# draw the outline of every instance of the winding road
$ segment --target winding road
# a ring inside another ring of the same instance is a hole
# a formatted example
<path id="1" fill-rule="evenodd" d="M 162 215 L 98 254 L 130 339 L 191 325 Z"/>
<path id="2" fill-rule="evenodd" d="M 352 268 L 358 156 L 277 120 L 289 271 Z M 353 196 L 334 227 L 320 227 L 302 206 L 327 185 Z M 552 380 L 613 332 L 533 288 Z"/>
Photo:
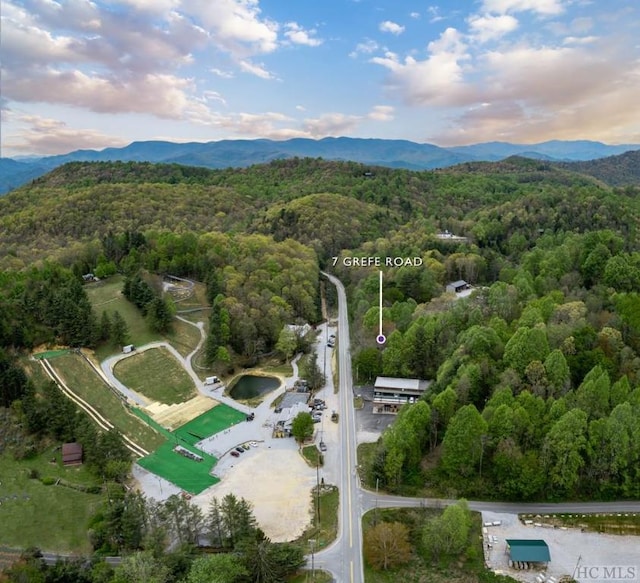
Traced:
<path id="1" fill-rule="evenodd" d="M 349 327 L 345 289 L 341 282 L 333 276 L 323 273 L 338 290 L 338 343 L 340 418 L 340 438 L 342 446 L 339 458 L 340 476 L 338 485 L 340 493 L 339 525 L 337 539 L 332 545 L 314 555 L 313 566 L 331 573 L 336 582 L 364 583 L 362 551 L 362 533 L 361 518 L 364 513 L 377 507 L 442 507 L 455 503 L 455 500 L 424 498 L 414 498 L 377 494 L 361 487 L 357 475 L 357 449 L 355 415 L 353 396 Z M 640 512 L 640 501 L 540 503 L 520 503 L 469 501 L 469 507 L 473 510 L 515 514 L 524 513 L 557 513 Z M 307 564 L 311 568 L 311 559 Z"/>

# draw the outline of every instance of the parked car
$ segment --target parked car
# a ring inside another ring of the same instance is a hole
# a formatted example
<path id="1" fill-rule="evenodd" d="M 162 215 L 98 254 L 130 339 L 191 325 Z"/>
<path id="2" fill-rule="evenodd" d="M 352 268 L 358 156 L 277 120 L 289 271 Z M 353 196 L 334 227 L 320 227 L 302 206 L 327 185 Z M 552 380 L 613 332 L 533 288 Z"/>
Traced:
<path id="1" fill-rule="evenodd" d="M 246 443 L 242 445 L 242 448 L 246 451 L 250 449 L 250 448 L 249 444 Z"/>
<path id="2" fill-rule="evenodd" d="M 314 416 L 313 418 L 312 416 L 313 423 L 320 423 L 321 421 L 321 417 Z"/>
<path id="3" fill-rule="evenodd" d="M 232 456 L 238 458 L 240 455 L 237 451 L 233 450 L 230 453 Z"/>
<path id="4" fill-rule="evenodd" d="M 321 441 L 319 444 L 319 449 L 323 452 L 327 451 L 327 447 L 325 443 L 326 442 Z"/>
<path id="5" fill-rule="evenodd" d="M 239 446 L 235 448 L 235 451 L 239 453 L 243 453 L 244 451 L 244 449 L 240 446 Z"/>

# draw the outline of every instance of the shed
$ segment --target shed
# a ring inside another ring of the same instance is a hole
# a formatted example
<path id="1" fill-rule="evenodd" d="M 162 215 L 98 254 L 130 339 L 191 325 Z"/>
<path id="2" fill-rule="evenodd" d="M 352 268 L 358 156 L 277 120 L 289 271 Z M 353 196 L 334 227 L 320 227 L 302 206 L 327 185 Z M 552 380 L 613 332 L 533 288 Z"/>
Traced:
<path id="1" fill-rule="evenodd" d="M 446 291 L 449 292 L 458 293 L 464 290 L 469 288 L 469 284 L 463 280 L 459 280 L 449 283 L 446 287 Z"/>
<path id="2" fill-rule="evenodd" d="M 64 466 L 77 465 L 82 464 L 83 451 L 82 444 L 75 442 L 72 443 L 66 443 L 62 445 L 62 461 Z"/>
<path id="3" fill-rule="evenodd" d="M 507 549 L 509 556 L 512 561 L 539 563 L 546 563 L 550 562 L 550 554 L 548 546 L 544 540 L 538 539 L 506 539 Z"/>

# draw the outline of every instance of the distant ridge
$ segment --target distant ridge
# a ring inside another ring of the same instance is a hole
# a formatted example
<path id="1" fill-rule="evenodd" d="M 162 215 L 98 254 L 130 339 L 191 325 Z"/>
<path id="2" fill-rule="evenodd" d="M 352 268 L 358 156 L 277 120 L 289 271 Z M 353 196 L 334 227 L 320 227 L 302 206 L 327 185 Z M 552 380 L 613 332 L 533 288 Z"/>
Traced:
<path id="1" fill-rule="evenodd" d="M 140 161 L 170 163 L 211 168 L 243 167 L 293 157 L 320 157 L 328 160 L 351 161 L 372 165 L 415 170 L 425 170 L 447 167 L 466 162 L 479 161 L 498 161 L 516 155 L 552 162 L 584 161 L 622 154 L 627 151 L 640 149 L 640 145 L 621 145 L 613 146 L 591 141 L 550 141 L 537 144 L 512 144 L 504 142 L 492 142 L 473 145 L 447 148 L 403 140 L 371 139 L 339 137 L 331 137 L 318 140 L 299 138 L 282 141 L 264 139 L 250 140 L 225 140 L 203 143 L 199 142 L 177 143 L 166 141 L 138 141 L 121 148 L 107 148 L 103 150 L 78 150 L 67 154 L 19 161 L 8 158 L 0 158 L 0 195 L 32 180 L 65 163 L 75 161 Z"/>

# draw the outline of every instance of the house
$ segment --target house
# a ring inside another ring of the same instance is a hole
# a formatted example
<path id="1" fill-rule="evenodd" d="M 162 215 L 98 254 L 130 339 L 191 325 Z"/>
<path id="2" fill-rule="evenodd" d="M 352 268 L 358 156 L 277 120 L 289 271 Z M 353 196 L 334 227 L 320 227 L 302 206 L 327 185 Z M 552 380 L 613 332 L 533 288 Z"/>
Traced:
<path id="1" fill-rule="evenodd" d="M 446 229 L 444 232 L 440 232 L 435 235 L 439 240 L 444 241 L 460 243 L 461 242 L 467 242 L 469 237 L 455 235 Z"/>
<path id="2" fill-rule="evenodd" d="M 373 406 L 373 413 L 389 413 L 393 414 L 397 413 L 404 404 L 410 403 L 414 403 L 423 395 L 430 384 L 430 381 L 415 379 L 411 379 L 387 377 L 377 377 L 374 385 Z"/>
<path id="3" fill-rule="evenodd" d="M 62 462 L 64 466 L 78 465 L 82 464 L 83 452 L 82 444 L 75 442 L 72 443 L 66 443 L 62 445 Z"/>
<path id="4" fill-rule="evenodd" d="M 464 280 L 458 280 L 447 284 L 446 288 L 446 292 L 457 293 L 470 289 L 471 286 Z"/>

